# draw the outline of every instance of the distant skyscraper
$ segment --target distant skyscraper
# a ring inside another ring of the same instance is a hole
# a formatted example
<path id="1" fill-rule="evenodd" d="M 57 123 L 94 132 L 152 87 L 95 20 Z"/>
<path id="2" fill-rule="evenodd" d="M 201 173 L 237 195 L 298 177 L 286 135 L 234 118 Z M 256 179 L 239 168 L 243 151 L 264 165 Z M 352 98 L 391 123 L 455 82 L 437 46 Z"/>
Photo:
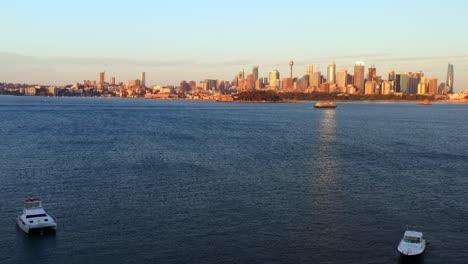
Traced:
<path id="1" fill-rule="evenodd" d="M 146 83 L 145 72 L 141 72 L 141 76 L 140 81 L 141 86 L 146 86 Z"/>
<path id="2" fill-rule="evenodd" d="M 329 65 L 327 69 L 327 81 L 330 83 L 336 83 L 336 66 L 334 62 L 333 64 Z"/>
<path id="3" fill-rule="evenodd" d="M 409 80 L 409 73 L 402 73 L 398 76 L 400 76 L 399 86 L 400 90 L 401 93 L 405 93 L 405 94 L 409 92 L 408 90 Z"/>
<path id="4" fill-rule="evenodd" d="M 257 66 L 259 65 L 255 66 L 252 68 L 252 72 L 254 80 L 255 81 L 257 81 L 259 78 L 259 66 Z"/>
<path id="5" fill-rule="evenodd" d="M 337 86 L 340 88 L 345 88 L 347 85 L 347 69 L 341 69 L 337 74 Z"/>
<path id="6" fill-rule="evenodd" d="M 395 81 L 395 71 L 391 70 L 393 71 L 389 71 L 388 74 L 388 81 Z"/>
<path id="7" fill-rule="evenodd" d="M 376 83 L 377 82 L 371 81 L 367 81 L 365 85 L 365 94 L 371 95 L 375 93 Z"/>
<path id="8" fill-rule="evenodd" d="M 306 73 L 309 77 L 309 86 L 312 86 L 313 84 L 313 66 L 312 64 L 308 64 L 307 67 Z"/>
<path id="9" fill-rule="evenodd" d="M 319 88 L 321 87 L 322 82 L 322 78 L 320 68 L 318 71 L 313 74 L 313 82 L 312 86 Z"/>
<path id="10" fill-rule="evenodd" d="M 437 94 L 438 90 L 438 79 L 433 78 L 429 80 L 429 93 L 430 95 L 434 95 Z"/>
<path id="11" fill-rule="evenodd" d="M 239 73 L 238 78 L 241 79 L 245 79 L 245 72 L 243 68 Z"/>
<path id="12" fill-rule="evenodd" d="M 375 65 L 371 65 L 370 69 L 369 67 L 368 70 L 368 75 L 367 80 L 370 81 L 374 81 L 374 79 L 376 76 L 376 70 Z"/>
<path id="13" fill-rule="evenodd" d="M 111 85 L 115 85 L 115 77 L 111 77 Z"/>
<path id="14" fill-rule="evenodd" d="M 278 70 L 272 70 L 274 71 L 270 71 L 269 76 L 269 86 L 272 87 L 278 87 L 278 83 L 280 79 L 280 74 Z"/>
<path id="15" fill-rule="evenodd" d="M 448 93 L 453 93 L 454 87 L 454 68 L 453 64 L 448 64 L 448 68 L 447 77 L 446 85 L 448 90 Z"/>
<path id="16" fill-rule="evenodd" d="M 354 86 L 358 89 L 361 94 L 364 94 L 364 73 L 365 69 L 364 62 L 358 62 L 355 64 L 354 71 Z"/>
<path id="17" fill-rule="evenodd" d="M 104 84 L 105 80 L 105 72 L 100 72 L 98 78 L 98 84 Z"/>

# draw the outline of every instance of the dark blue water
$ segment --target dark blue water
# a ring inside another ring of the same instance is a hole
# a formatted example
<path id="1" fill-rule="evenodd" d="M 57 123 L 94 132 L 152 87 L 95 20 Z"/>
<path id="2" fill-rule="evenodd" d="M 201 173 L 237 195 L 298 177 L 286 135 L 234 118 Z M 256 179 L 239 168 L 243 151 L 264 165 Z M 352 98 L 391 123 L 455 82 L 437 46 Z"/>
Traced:
<path id="1" fill-rule="evenodd" d="M 339 104 L 336 110 L 316 110 L 311 103 L 283 104 L 231 104 L 206 102 L 8 97 L 3 96 L 0 102 L 0 263 L 397 263 L 402 261 L 396 247 L 407 225 L 423 232 L 432 241 L 420 263 L 468 263 L 468 105 L 437 104 L 430 106 L 418 106 L 413 103 L 355 103 Z M 22 198 L 33 195 L 41 196 L 47 209 L 59 219 L 59 229 L 55 236 L 27 237 L 15 228 L 15 219 L 22 209 Z"/>

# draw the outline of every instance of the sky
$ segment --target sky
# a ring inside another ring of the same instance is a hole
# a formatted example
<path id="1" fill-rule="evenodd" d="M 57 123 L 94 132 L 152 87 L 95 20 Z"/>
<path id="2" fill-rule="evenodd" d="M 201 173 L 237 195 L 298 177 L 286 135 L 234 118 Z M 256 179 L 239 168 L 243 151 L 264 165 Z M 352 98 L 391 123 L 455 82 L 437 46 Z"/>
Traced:
<path id="1" fill-rule="evenodd" d="M 248 74 L 254 65 L 259 65 L 260 76 L 268 76 L 269 71 L 278 69 L 283 76 L 288 75 L 289 60 L 293 58 L 295 62 L 294 75 L 300 77 L 305 74 L 307 64 L 314 64 L 314 71 L 320 68 L 325 74 L 327 66 L 335 61 L 338 70 L 346 67 L 352 74 L 355 61 L 364 61 L 367 67 L 375 63 L 377 74 L 386 77 L 389 70 L 400 72 L 412 72 L 423 71 L 428 78 L 439 78 L 439 83 L 445 82 L 448 62 L 455 65 L 455 90 L 468 89 L 468 0 L 359 1 L 245 0 L 230 1 L 210 0 L 184 1 L 70 0 L 29 0 L 17 1 L 0 0 L 0 35 L 0 82 L 10 82 L 65 85 L 86 80 L 97 80 L 99 71 L 105 71 L 107 80 L 114 75 L 117 82 L 126 82 L 130 79 L 137 79 L 142 71 L 146 72 L 147 84 L 162 85 L 177 85 L 183 80 L 223 79 L 230 80 L 243 68 Z"/>

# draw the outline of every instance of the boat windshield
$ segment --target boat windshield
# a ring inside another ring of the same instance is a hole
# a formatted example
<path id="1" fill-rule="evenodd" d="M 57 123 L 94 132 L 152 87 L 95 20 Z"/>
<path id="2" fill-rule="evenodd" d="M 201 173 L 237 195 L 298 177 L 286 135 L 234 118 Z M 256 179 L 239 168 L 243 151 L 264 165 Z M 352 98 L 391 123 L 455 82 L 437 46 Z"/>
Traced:
<path id="1" fill-rule="evenodd" d="M 404 242 L 411 243 L 420 243 L 420 238 L 414 237 L 405 236 L 404 238 Z"/>

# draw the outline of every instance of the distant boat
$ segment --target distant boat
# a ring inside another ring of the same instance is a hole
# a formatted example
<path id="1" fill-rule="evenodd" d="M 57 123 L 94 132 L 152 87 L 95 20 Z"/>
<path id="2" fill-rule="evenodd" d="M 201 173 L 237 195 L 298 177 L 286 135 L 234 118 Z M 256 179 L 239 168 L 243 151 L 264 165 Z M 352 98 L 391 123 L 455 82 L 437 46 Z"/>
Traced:
<path id="1" fill-rule="evenodd" d="M 430 100 L 426 99 L 423 101 L 418 101 L 417 104 L 420 105 L 432 105 L 432 102 Z"/>
<path id="2" fill-rule="evenodd" d="M 424 251 L 426 246 L 429 242 L 428 240 L 424 240 L 423 238 L 423 234 L 420 232 L 407 230 L 404 234 L 403 238 L 400 242 L 398 246 L 398 251 L 402 254 L 406 256 L 416 256 L 422 254 Z"/>
<path id="3" fill-rule="evenodd" d="M 338 106 L 333 102 L 317 102 L 314 107 L 317 108 L 335 108 Z"/>
<path id="4" fill-rule="evenodd" d="M 40 199 L 36 197 L 24 199 L 25 207 L 22 214 L 17 219 L 17 224 L 24 232 L 28 234 L 34 230 L 38 230 L 42 232 L 43 230 L 47 229 L 55 231 L 57 226 L 56 219 L 50 215 L 46 213 L 42 206 L 42 203 Z"/>

